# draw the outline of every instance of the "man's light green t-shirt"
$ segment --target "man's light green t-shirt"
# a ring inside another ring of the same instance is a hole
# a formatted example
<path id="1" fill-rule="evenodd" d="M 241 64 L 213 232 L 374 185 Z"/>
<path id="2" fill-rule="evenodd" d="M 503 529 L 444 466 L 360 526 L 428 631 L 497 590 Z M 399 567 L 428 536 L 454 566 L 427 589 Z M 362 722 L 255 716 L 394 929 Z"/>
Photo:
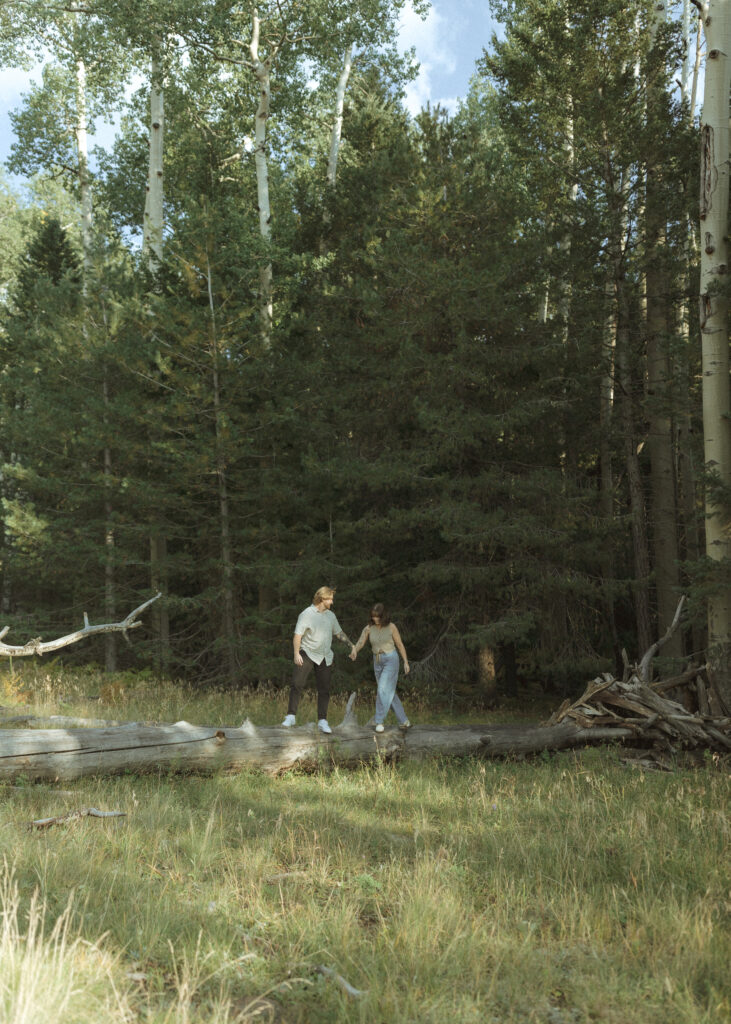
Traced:
<path id="1" fill-rule="evenodd" d="M 302 636 L 301 648 L 315 664 L 321 664 L 323 659 L 328 666 L 333 662 L 332 637 L 343 631 L 334 613 L 330 610 L 318 611 L 313 604 L 299 614 L 294 634 Z"/>

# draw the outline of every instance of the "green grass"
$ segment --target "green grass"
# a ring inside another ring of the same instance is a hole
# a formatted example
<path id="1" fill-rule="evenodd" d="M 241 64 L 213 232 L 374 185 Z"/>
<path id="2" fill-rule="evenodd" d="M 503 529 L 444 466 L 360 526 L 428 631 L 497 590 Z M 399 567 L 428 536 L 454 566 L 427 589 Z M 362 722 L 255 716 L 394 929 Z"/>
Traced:
<path id="1" fill-rule="evenodd" d="M 120 1022 L 396 1022 L 467 1024 L 604 1021 L 619 1024 L 695 1024 L 730 1020 L 729 983 L 731 898 L 729 777 L 719 764 L 668 774 L 640 772 L 621 764 L 618 750 L 606 749 L 513 762 L 450 760 L 268 778 L 254 773 L 212 777 L 152 775 L 85 780 L 60 786 L 1 787 L 0 840 L 5 859 L 0 946 L 0 1018 L 2 1024 Z M 281 720 L 283 695 L 194 695 L 179 688 L 129 679 L 125 690 L 88 703 L 90 677 L 36 683 L 23 681 L 33 707 L 45 712 L 233 724 L 248 716 L 264 725 Z M 30 820 L 88 806 L 127 812 L 126 819 L 85 818 L 41 832 L 28 831 Z M 328 966 L 365 994 L 355 1000 L 316 968 Z M 427 708 L 411 716 L 426 721 Z"/>

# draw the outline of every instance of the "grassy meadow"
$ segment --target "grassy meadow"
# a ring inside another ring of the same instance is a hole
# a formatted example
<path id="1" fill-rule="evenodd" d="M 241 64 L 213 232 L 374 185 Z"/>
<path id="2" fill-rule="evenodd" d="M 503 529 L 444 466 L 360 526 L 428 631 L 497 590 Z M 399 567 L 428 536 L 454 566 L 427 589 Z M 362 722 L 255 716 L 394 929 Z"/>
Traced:
<path id="1" fill-rule="evenodd" d="M 52 785 L 0 784 L 0 1024 L 232 1024 L 238 1022 L 394 1022 L 474 1024 L 610 1022 L 614 1024 L 693 1024 L 731 1020 L 731 873 L 728 763 L 713 761 L 673 773 L 645 772 L 621 763 L 621 751 L 611 748 L 542 756 L 528 761 L 439 760 L 267 777 L 252 773 L 203 777 L 168 774 L 89 779 Z M 40 713 L 233 725 L 248 715 L 256 724 L 275 724 L 285 711 L 285 694 L 195 693 L 182 687 L 123 677 L 110 683 L 89 670 L 72 675 L 35 669 L 0 677 L 0 700 L 6 716 L 21 708 Z M 82 818 L 41 831 L 29 829 L 30 821 L 88 807 L 127 812 L 123 819 Z M 404 700 L 413 722 L 446 718 Z M 373 690 L 364 688 L 359 717 L 366 722 Z M 345 697 L 332 700 L 331 723 L 339 721 Z M 314 702 L 308 697 L 300 720 L 314 719 Z"/>

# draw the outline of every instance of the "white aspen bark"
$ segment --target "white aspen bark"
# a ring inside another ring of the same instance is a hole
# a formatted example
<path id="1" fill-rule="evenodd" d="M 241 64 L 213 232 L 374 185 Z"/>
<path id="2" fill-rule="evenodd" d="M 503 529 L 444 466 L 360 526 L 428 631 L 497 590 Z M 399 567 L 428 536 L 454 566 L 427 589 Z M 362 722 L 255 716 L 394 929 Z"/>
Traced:
<path id="1" fill-rule="evenodd" d="M 252 18 L 252 35 L 250 45 L 250 52 L 253 64 L 253 69 L 259 84 L 259 101 L 256 114 L 254 147 L 260 232 L 262 238 L 268 246 L 271 240 L 271 216 L 266 145 L 266 124 L 269 114 L 271 97 L 270 60 L 262 61 L 259 55 L 260 29 L 260 20 L 255 9 Z M 259 271 L 260 291 L 260 311 L 262 340 L 266 348 L 270 347 L 273 318 L 273 274 L 272 265 L 270 261 Z"/>
<path id="2" fill-rule="evenodd" d="M 155 40 L 150 59 L 150 123 L 148 163 L 148 173 L 143 221 L 143 255 L 151 276 L 159 270 L 163 257 L 164 199 L 164 85 L 161 56 L 162 42 Z M 163 593 L 163 602 L 153 610 L 153 630 L 156 640 L 156 660 L 158 672 L 163 676 L 168 673 L 170 662 L 169 614 L 167 606 L 168 584 L 167 553 L 167 538 L 163 528 L 153 523 L 150 535 L 150 573 L 151 587 Z"/>
<path id="3" fill-rule="evenodd" d="M 541 324 L 546 324 L 548 320 L 549 289 L 547 283 L 541 295 L 538 311 L 538 322 Z"/>
<path id="4" fill-rule="evenodd" d="M 728 276 L 729 148 L 729 92 L 731 73 L 731 5 L 729 0 L 712 0 L 703 4 L 702 14 L 706 43 L 705 85 L 701 129 L 700 238 L 701 245 L 700 322 L 702 349 L 704 454 L 707 470 L 715 474 L 726 487 L 731 487 L 731 392 L 729 377 L 728 302 L 726 291 Z M 708 597 L 709 671 L 727 707 L 731 711 L 731 586 Z M 731 529 L 728 511 L 715 502 L 712 491 L 706 492 L 706 555 L 715 562 L 731 558 Z"/>
<path id="5" fill-rule="evenodd" d="M 680 82 L 681 94 L 686 103 L 690 101 L 690 75 L 691 15 L 690 11 L 691 5 L 690 0 L 683 0 L 682 21 L 683 57 L 681 68 L 681 78 Z"/>
<path id="6" fill-rule="evenodd" d="M 157 49 L 151 59 L 149 162 L 143 228 L 143 251 L 146 257 L 148 268 L 152 274 L 159 268 L 163 256 L 164 198 L 163 151 L 164 135 L 164 88 L 162 80 L 162 70 Z"/>
<path id="7" fill-rule="evenodd" d="M 692 125 L 694 120 L 697 101 L 698 86 L 702 56 L 702 20 L 699 16 L 697 23 L 696 39 L 695 56 L 690 97 L 689 119 Z"/>
<path id="8" fill-rule="evenodd" d="M 75 130 L 78 160 L 78 173 L 81 201 L 81 232 L 83 256 L 83 280 L 82 285 L 83 293 L 86 297 L 92 262 L 92 211 L 91 188 L 88 165 L 87 117 L 86 98 L 86 70 L 83 60 L 78 60 L 76 67 L 76 83 L 77 87 L 76 104 L 77 121 Z"/>
<path id="9" fill-rule="evenodd" d="M 336 174 L 342 131 L 344 101 L 345 93 L 352 67 L 353 44 L 346 49 L 342 71 L 339 77 L 336 95 L 335 113 L 332 131 L 327 171 L 327 180 L 330 187 L 334 189 L 336 182 Z"/>

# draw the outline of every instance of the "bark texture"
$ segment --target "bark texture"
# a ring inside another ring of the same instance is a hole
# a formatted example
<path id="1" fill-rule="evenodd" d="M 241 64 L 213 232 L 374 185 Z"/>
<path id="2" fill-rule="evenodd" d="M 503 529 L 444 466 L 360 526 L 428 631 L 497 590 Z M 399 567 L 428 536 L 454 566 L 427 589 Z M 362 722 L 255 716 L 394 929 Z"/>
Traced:
<path id="1" fill-rule="evenodd" d="M 196 726 L 186 722 L 165 725 L 142 723 L 86 728 L 70 728 L 62 718 L 59 728 L 0 730 L 0 780 L 18 777 L 53 780 L 131 772 L 167 771 L 234 772 L 251 768 L 273 775 L 295 767 L 312 768 L 333 765 L 352 767 L 377 761 L 418 760 L 440 756 L 475 756 L 488 758 L 532 754 L 611 741 L 651 742 L 672 754 L 681 748 L 709 748 L 726 752 L 731 751 L 731 719 L 710 715 L 714 694 L 697 683 L 701 670 L 695 667 L 681 676 L 651 687 L 635 674 L 624 682 L 609 676 L 596 678 L 577 702 L 564 704 L 548 723 L 537 725 L 420 725 L 405 731 L 392 727 L 379 734 L 357 723 L 352 711 L 355 695 L 351 695 L 344 720 L 330 735 L 321 734 L 314 723 L 299 728 L 257 727 L 247 720 L 239 727 Z M 660 694 L 691 682 L 703 696 L 703 713 L 689 714 L 684 706 Z"/>
<path id="2" fill-rule="evenodd" d="M 416 726 L 406 732 L 390 727 L 381 734 L 349 722 L 348 718 L 328 736 L 318 731 L 314 723 L 303 727 L 256 727 L 248 721 L 238 728 L 203 727 L 181 722 L 171 725 L 81 729 L 5 730 L 0 732 L 0 779 L 11 779 L 20 775 L 29 779 L 66 780 L 95 775 L 162 770 L 204 771 L 256 769 L 272 775 L 296 767 L 312 768 L 329 764 L 353 766 L 380 760 L 420 759 L 443 755 L 496 757 L 511 754 L 528 754 L 597 742 L 608 737 L 599 730 L 587 730 L 570 721 L 547 727 L 471 725 L 449 726 Z M 628 737 L 634 734 L 628 729 L 622 734 Z"/>
<path id="3" fill-rule="evenodd" d="M 726 295 L 728 270 L 729 152 L 729 91 L 731 75 L 731 16 L 729 0 L 712 0 L 701 5 L 706 42 L 706 59 L 703 113 L 701 127 L 700 235 L 701 247 L 700 320 L 702 344 L 704 455 L 707 470 L 725 487 L 731 486 L 731 389 L 729 378 L 728 300 Z M 709 669 L 727 709 L 731 711 L 731 587 L 719 584 L 708 600 L 708 653 Z M 731 525 L 728 511 L 711 486 L 706 492 L 706 554 L 712 562 L 728 562 L 731 558 Z"/>

